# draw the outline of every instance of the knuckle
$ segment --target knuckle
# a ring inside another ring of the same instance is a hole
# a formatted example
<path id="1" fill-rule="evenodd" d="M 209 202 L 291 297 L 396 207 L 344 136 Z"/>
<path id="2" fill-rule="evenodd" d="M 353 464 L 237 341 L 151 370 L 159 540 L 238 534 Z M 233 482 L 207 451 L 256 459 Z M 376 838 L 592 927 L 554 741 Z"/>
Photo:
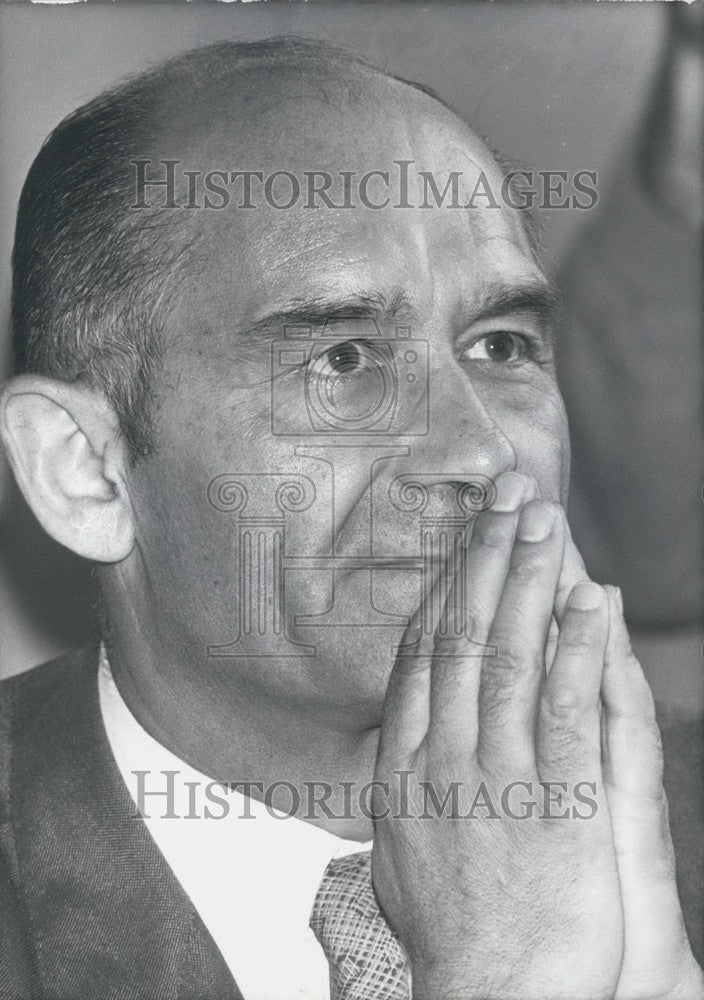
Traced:
<path id="1" fill-rule="evenodd" d="M 547 562 L 545 553 L 538 550 L 533 546 L 529 549 L 520 548 L 513 553 L 510 565 L 510 573 L 516 580 L 529 582 L 537 577 L 542 576 L 545 571 Z"/>
<path id="2" fill-rule="evenodd" d="M 500 682 L 496 675 L 483 675 L 480 684 L 480 717 L 483 725 L 494 729 L 498 727 L 502 719 L 507 718 L 512 701 L 512 692 L 505 683 Z"/>
<path id="3" fill-rule="evenodd" d="M 596 703 L 590 704 L 578 690 L 568 685 L 559 685 L 554 688 L 546 691 L 540 703 L 539 718 L 541 741 L 550 747 L 550 756 L 574 757 L 575 752 L 587 742 L 600 737 L 600 721 Z"/>
<path id="4" fill-rule="evenodd" d="M 585 623 L 582 622 L 578 623 L 574 623 L 562 632 L 562 647 L 568 650 L 572 655 L 587 656 L 593 652 L 595 647 L 594 636 L 593 630 Z"/>
<path id="5" fill-rule="evenodd" d="M 494 676 L 497 683 L 510 681 L 512 675 L 535 666 L 533 659 L 527 650 L 526 645 L 514 636 L 492 636 L 492 644 L 496 649 L 496 655 L 487 659 L 488 673 Z"/>
<path id="6" fill-rule="evenodd" d="M 450 664 L 454 658 L 458 657 L 464 650 L 466 646 L 466 640 L 464 636 L 435 634 L 434 641 L 434 647 L 433 649 L 434 657 L 442 663 Z"/>
<path id="7" fill-rule="evenodd" d="M 548 763 L 553 766 L 560 763 L 570 761 L 579 755 L 585 744 L 584 737 L 572 723 L 573 715 L 569 717 L 558 717 L 552 716 L 549 720 L 545 720 L 542 729 L 542 738 L 540 742 L 539 762 L 543 764 Z"/>
<path id="8" fill-rule="evenodd" d="M 471 570 L 471 551 L 479 552 L 485 550 L 491 553 L 509 548 L 512 538 L 505 524 L 496 522 L 493 518 L 483 520 L 479 517 L 473 531 L 470 550 L 470 572 Z"/>
<path id="9" fill-rule="evenodd" d="M 547 721 L 560 720 L 562 725 L 568 722 L 574 722 L 582 710 L 582 701 L 577 690 L 573 687 L 565 684 L 560 684 L 552 688 L 544 698 L 542 707 L 544 716 Z"/>
<path id="10" fill-rule="evenodd" d="M 434 662 L 433 667 L 435 675 L 441 681 L 444 688 L 451 690 L 459 689 L 463 680 L 467 673 L 464 663 L 458 658 L 445 658 L 441 657 Z"/>

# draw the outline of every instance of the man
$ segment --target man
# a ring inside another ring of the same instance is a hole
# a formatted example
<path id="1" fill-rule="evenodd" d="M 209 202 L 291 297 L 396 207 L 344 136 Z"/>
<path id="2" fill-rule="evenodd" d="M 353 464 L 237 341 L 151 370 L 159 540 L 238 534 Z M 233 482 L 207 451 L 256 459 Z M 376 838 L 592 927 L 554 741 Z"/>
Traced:
<path id="1" fill-rule="evenodd" d="M 53 134 L 33 165 L 20 204 L 15 251 L 14 328 L 21 372 L 3 391 L 0 426 L 17 481 L 47 532 L 98 567 L 104 647 L 42 667 L 3 686 L 3 996 L 14 997 L 459 997 L 701 997 L 704 986 L 686 934 L 676 888 L 652 699 L 628 644 L 618 591 L 588 581 L 564 520 L 568 439 L 553 367 L 554 298 L 504 176 L 484 144 L 436 98 L 329 46 L 298 39 L 219 46 L 183 56 L 80 109 Z"/>

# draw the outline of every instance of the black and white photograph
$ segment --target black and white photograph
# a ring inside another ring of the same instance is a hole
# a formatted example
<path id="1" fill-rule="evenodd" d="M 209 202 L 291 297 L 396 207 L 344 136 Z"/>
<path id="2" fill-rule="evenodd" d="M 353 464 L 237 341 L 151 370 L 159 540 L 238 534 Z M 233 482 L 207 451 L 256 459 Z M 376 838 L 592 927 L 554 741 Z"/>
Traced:
<path id="1" fill-rule="evenodd" d="M 3 2 L 0 8 L 0 1000 L 704 1000 L 704 1 L 332 0 Z"/>

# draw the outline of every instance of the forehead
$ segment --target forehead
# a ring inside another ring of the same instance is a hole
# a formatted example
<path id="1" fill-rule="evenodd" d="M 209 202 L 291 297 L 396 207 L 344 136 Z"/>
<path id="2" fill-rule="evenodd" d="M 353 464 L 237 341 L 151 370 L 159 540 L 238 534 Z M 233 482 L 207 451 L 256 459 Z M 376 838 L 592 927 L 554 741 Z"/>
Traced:
<path id="1" fill-rule="evenodd" d="M 540 276 L 519 214 L 502 199 L 503 174 L 489 149 L 465 124 L 433 98 L 404 84 L 381 77 L 349 82 L 269 72 L 249 77 L 239 93 L 219 97 L 202 124 L 193 123 L 161 141 L 158 158 L 176 158 L 197 175 L 200 186 L 217 171 L 216 184 L 227 187 L 229 201 L 223 208 L 194 210 L 189 221 L 196 234 L 201 266 L 198 281 L 181 288 L 181 310 L 192 324 L 219 325 L 223 317 L 255 320 L 282 301 L 373 291 L 389 296 L 402 289 L 421 314 L 431 308 L 439 293 L 471 298 L 473 287 L 489 283 L 534 280 Z M 225 182 L 220 172 L 251 172 L 251 208 L 244 208 L 244 178 Z M 316 192 L 327 184 L 327 198 Z"/>

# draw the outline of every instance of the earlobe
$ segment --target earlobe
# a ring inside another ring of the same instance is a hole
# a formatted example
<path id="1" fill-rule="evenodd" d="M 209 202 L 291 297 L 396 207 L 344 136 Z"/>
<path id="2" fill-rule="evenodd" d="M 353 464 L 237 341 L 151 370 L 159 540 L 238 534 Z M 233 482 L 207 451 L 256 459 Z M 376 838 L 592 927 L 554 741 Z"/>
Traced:
<path id="1" fill-rule="evenodd" d="M 125 484 L 124 470 L 129 456 L 115 413 L 100 393 L 79 383 L 65 383 L 41 376 L 23 375 L 10 380 L 0 395 L 0 434 L 18 485 L 40 523 L 53 538 L 79 555 L 92 561 L 111 563 L 125 559 L 134 545 L 133 512 Z"/>

